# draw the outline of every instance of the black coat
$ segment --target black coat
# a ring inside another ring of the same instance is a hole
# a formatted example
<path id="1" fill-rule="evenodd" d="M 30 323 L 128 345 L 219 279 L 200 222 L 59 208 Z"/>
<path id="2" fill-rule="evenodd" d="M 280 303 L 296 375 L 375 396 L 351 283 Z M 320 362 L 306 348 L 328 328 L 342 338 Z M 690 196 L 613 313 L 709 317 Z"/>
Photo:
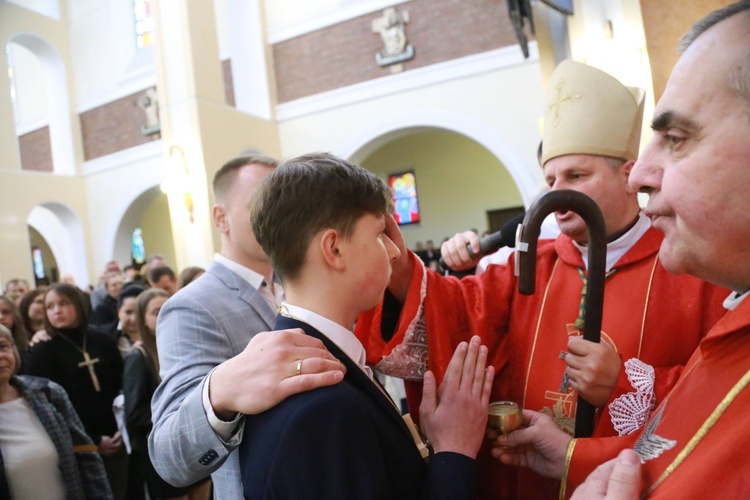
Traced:
<path id="1" fill-rule="evenodd" d="M 453 453 L 440 453 L 431 457 L 428 464 L 422 459 L 400 414 L 363 371 L 326 337 L 306 323 L 280 316 L 277 320 L 276 329 L 301 328 L 309 335 L 320 339 L 331 353 L 345 364 L 348 372 L 341 383 L 292 396 L 273 408 L 261 414 L 246 417 L 243 440 L 240 449 L 240 463 L 245 497 L 255 499 L 269 498 L 342 499 L 413 499 L 422 498 L 458 500 L 472 497 L 476 462 L 466 456 Z"/>

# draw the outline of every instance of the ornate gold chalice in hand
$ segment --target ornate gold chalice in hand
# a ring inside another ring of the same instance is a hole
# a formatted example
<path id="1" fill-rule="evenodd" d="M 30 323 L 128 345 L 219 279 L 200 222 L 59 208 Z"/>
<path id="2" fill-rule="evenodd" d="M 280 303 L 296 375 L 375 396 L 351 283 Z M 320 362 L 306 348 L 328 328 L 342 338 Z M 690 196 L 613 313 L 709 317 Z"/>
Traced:
<path id="1" fill-rule="evenodd" d="M 488 411 L 489 412 L 488 427 L 493 428 L 503 435 L 506 435 L 515 430 L 521 427 L 523 419 L 521 407 L 517 403 L 510 401 L 499 401 L 490 403 Z"/>

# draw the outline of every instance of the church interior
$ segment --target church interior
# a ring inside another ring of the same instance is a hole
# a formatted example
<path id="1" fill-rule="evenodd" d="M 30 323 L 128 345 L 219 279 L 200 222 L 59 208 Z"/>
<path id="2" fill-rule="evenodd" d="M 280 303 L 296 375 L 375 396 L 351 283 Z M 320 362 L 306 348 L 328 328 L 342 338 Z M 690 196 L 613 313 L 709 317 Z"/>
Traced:
<path id="1" fill-rule="evenodd" d="M 384 179 L 410 172 L 417 187 L 420 220 L 401 227 L 408 247 L 424 240 L 439 241 L 465 229 L 494 230 L 503 222 L 493 216 L 529 206 L 545 185 L 536 154 L 542 128 L 543 103 L 550 75 L 558 62 L 569 58 L 605 70 L 625 84 L 646 89 L 645 117 L 650 117 L 677 57 L 675 42 L 694 20 L 729 1 L 571 0 L 567 1 L 437 0 L 1 0 L 0 33 L 7 69 L 0 81 L 0 287 L 18 277 L 40 286 L 71 274 L 79 287 L 95 286 L 106 263 L 113 260 L 124 266 L 158 253 L 175 271 L 191 266 L 206 267 L 219 245 L 211 219 L 213 173 L 229 159 L 252 151 L 280 159 L 323 150 L 361 165 Z M 642 146 L 646 144 L 651 130 L 644 124 Z"/>

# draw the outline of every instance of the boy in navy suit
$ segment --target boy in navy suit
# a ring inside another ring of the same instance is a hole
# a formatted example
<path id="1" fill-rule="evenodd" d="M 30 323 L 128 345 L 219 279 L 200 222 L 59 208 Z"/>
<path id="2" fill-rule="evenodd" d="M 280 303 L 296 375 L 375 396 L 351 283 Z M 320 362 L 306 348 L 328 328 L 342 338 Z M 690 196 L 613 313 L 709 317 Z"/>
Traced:
<path id="1" fill-rule="evenodd" d="M 368 171 L 328 154 L 311 154 L 286 161 L 269 175 L 253 200 L 251 215 L 254 234 L 282 280 L 287 300 L 280 308 L 276 329 L 301 328 L 309 335 L 318 338 L 348 368 L 343 383 L 293 396 L 264 413 L 247 417 L 239 455 L 245 498 L 395 499 L 406 498 L 472 498 L 475 472 L 474 460 L 484 435 L 493 368 L 485 368 L 487 351 L 477 339 L 459 345 L 443 382 L 438 389 L 431 373 L 425 375 L 424 399 L 420 411 L 421 425 L 434 450 L 430 457 L 419 434 L 408 417 L 403 418 L 365 364 L 365 350 L 351 331 L 358 315 L 375 307 L 382 299 L 391 275 L 391 263 L 400 253 L 389 237 L 396 223 L 388 211 L 391 193 L 383 181 Z M 304 358 L 296 362 L 297 375 L 304 372 Z"/>

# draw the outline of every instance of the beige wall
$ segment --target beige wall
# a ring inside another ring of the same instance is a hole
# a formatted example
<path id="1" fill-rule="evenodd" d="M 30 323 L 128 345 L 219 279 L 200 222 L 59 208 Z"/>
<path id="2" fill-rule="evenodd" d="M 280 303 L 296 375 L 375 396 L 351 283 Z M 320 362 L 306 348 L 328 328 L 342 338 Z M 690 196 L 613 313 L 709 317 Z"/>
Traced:
<path id="1" fill-rule="evenodd" d="M 710 12 L 721 7 L 734 3 L 734 0 L 693 0 L 686 2 L 677 0 L 656 2 L 640 0 L 640 4 L 643 14 L 643 22 L 653 78 L 655 100 L 658 101 L 664 90 L 671 71 L 679 56 L 676 49 L 680 38 L 690 27 L 695 22 Z"/>
<path id="2" fill-rule="evenodd" d="M 415 133 L 395 140 L 379 148 L 362 162 L 362 166 L 375 173 L 386 181 L 389 174 L 411 170 L 415 171 L 421 214 L 421 223 L 401 227 L 407 246 L 413 248 L 416 241 L 433 240 L 438 247 L 443 238 L 451 236 L 457 232 L 475 228 L 482 232 L 487 228 L 486 210 L 522 206 L 520 194 L 513 180 L 502 164 L 488 151 L 474 141 L 455 133 L 437 130 Z"/>
<path id="3" fill-rule="evenodd" d="M 488 143 L 495 141 L 497 147 L 518 161 L 518 171 L 514 176 L 523 194 L 531 200 L 543 185 L 543 177 L 537 168 L 536 152 L 539 140 L 539 119 L 542 113 L 542 92 L 538 62 L 529 62 L 482 74 L 439 83 L 368 100 L 284 121 L 279 125 L 283 156 L 291 156 L 312 151 L 328 151 L 351 157 L 351 147 L 366 148 L 367 144 L 360 143 L 360 138 L 375 139 L 374 134 L 387 134 L 405 128 L 434 125 L 440 121 L 442 128 L 461 132 L 479 141 L 490 149 Z M 486 142 L 478 139 L 481 134 Z"/>

